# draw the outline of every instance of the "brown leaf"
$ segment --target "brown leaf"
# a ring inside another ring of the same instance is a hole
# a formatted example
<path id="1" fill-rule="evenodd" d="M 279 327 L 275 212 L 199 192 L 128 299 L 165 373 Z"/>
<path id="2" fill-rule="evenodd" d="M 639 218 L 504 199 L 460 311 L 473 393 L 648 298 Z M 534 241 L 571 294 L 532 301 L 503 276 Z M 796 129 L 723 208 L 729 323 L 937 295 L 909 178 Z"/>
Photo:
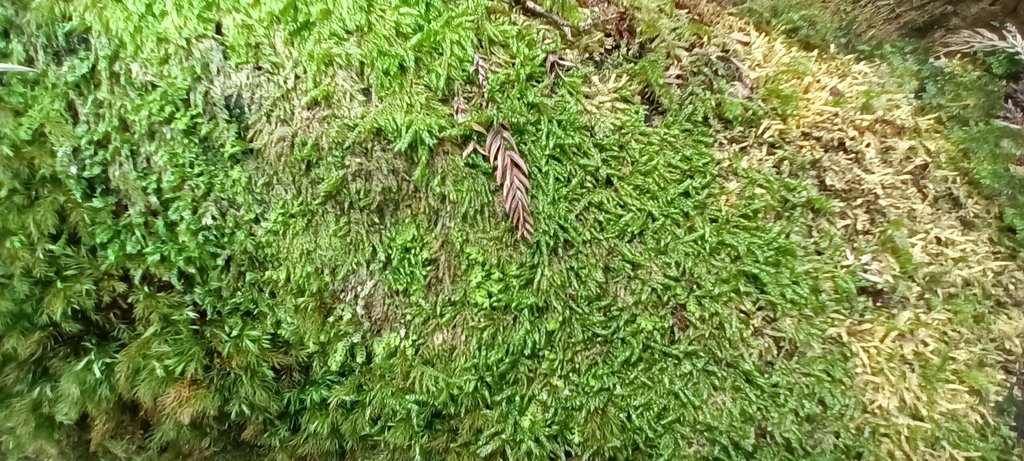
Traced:
<path id="1" fill-rule="evenodd" d="M 522 184 L 524 190 L 531 190 L 531 183 L 525 175 L 526 174 L 525 170 L 521 170 L 516 172 L 516 180 Z"/>
<path id="2" fill-rule="evenodd" d="M 490 164 L 495 165 L 499 152 L 503 148 L 500 133 L 498 133 L 493 128 L 486 138 L 485 149 L 488 160 Z"/>
<path id="3" fill-rule="evenodd" d="M 501 178 L 502 188 L 502 193 L 505 198 L 506 196 L 506 202 L 505 204 L 506 208 L 510 208 L 512 206 L 512 202 L 511 202 L 514 197 L 513 181 L 508 180 L 505 178 Z"/>
<path id="4" fill-rule="evenodd" d="M 517 156 L 511 156 L 511 160 L 515 165 L 518 170 L 523 172 L 524 175 L 528 174 L 528 169 L 521 157 Z M 511 147 L 515 148 L 514 142 Z"/>
<path id="5" fill-rule="evenodd" d="M 506 170 L 505 172 L 506 164 L 500 161 L 496 163 L 496 179 L 499 184 L 503 184 L 506 182 L 505 179 L 507 175 Z"/>
<path id="6" fill-rule="evenodd" d="M 557 66 L 558 58 L 556 54 L 552 53 L 547 55 L 545 62 L 545 66 L 547 73 L 547 78 L 552 81 L 556 75 L 561 75 Z"/>
<path id="7" fill-rule="evenodd" d="M 468 157 L 468 155 L 474 151 L 481 151 L 480 145 L 475 142 L 477 141 L 471 141 L 469 145 L 465 148 L 462 154 L 463 159 L 464 158 Z"/>
<path id="8" fill-rule="evenodd" d="M 516 195 L 506 192 L 506 200 L 504 201 L 504 205 L 509 213 L 512 217 L 514 221 L 518 218 L 517 214 L 520 203 L 517 199 Z"/>

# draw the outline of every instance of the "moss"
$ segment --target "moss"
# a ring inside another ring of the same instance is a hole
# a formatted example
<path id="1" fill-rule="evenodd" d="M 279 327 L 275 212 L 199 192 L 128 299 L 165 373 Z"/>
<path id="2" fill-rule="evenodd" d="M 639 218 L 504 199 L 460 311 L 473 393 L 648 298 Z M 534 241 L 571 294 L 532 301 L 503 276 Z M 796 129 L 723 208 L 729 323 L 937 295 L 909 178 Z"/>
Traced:
<path id="1" fill-rule="evenodd" d="M 123 3 L 17 1 L 0 8 L 0 59 L 38 67 L 36 75 L 0 75 L 0 352 L 0 450 L 11 456 L 98 458 L 562 458 L 848 459 L 882 454 L 880 441 L 851 424 L 863 416 L 850 349 L 826 332 L 848 313 L 857 277 L 833 265 L 842 243 L 813 235 L 814 221 L 829 211 L 828 202 L 798 175 L 726 163 L 714 151 L 718 131 L 756 127 L 766 113 L 793 113 L 795 95 L 766 91 L 768 107 L 724 94 L 730 83 L 724 68 L 707 70 L 676 54 L 680 44 L 699 44 L 701 31 L 674 2 L 639 2 L 627 11 L 634 36 L 594 31 L 573 38 L 501 2 L 412 0 L 320 2 L 130 1 Z M 499 204 L 490 165 L 458 154 L 475 135 L 472 124 L 507 123 L 531 171 L 534 240 L 516 240 Z M 552 51 L 575 63 L 557 83 L 550 80 L 543 64 Z M 546 8 L 576 22 L 591 15 L 574 2 L 543 2 Z M 476 53 L 487 58 L 491 72 L 486 96 L 470 70 Z M 988 429 L 963 444 L 1004 448 L 1005 433 Z M 691 85 L 670 86 L 663 73 L 675 63 Z M 467 120 L 457 121 L 450 108 L 458 94 L 467 99 Z M 779 71 L 795 75 L 809 71 L 796 63 Z"/>

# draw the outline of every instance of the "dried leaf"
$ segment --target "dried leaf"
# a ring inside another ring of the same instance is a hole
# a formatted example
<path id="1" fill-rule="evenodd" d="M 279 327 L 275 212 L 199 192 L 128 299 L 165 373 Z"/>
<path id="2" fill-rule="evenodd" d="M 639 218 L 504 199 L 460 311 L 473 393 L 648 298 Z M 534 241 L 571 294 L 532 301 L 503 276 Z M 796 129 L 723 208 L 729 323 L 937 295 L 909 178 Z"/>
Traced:
<path id="1" fill-rule="evenodd" d="M 885 283 L 883 279 L 877 276 L 870 274 L 862 272 L 859 272 L 858 275 L 859 275 L 866 280 L 872 283 L 878 284 L 883 283 Z"/>
<path id="2" fill-rule="evenodd" d="M 471 141 L 469 145 L 463 150 L 462 157 L 464 158 L 468 157 L 468 155 L 474 151 L 482 152 L 481 148 L 476 141 Z"/>

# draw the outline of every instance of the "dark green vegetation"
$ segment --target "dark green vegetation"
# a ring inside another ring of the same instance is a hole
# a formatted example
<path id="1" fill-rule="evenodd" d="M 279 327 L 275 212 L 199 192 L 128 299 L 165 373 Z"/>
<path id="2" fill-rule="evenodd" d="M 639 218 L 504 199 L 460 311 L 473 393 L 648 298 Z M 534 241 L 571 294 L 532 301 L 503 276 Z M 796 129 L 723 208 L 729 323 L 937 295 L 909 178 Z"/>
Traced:
<path id="1" fill-rule="evenodd" d="M 590 458 L 851 459 L 876 456 L 880 447 L 852 424 L 861 413 L 847 347 L 825 333 L 855 302 L 857 278 L 835 268 L 841 244 L 809 231 L 829 206 L 805 181 L 720 165 L 712 154 L 713 130 L 758 123 L 759 110 L 726 95 L 728 86 L 700 67 L 685 70 L 696 85 L 674 89 L 663 82 L 675 49 L 695 44 L 703 31 L 669 1 L 623 2 L 634 37 L 605 40 L 598 30 L 569 40 L 560 32 L 497 1 L 171 2 L 133 0 L 120 2 L 9 2 L 0 8 L 0 61 L 32 66 L 41 72 L 0 77 L 0 454 L 58 458 L 364 459 Z M 519 242 L 498 203 L 491 169 L 480 157 L 460 158 L 463 146 L 476 137 L 468 122 L 507 123 L 530 169 L 535 237 Z M 1005 455 L 1013 444 L 1003 420 L 978 433 L 986 457 Z M 491 68 L 487 111 L 471 68 L 475 52 L 487 58 Z M 550 52 L 571 56 L 577 66 L 550 80 L 543 63 Z M 586 14 L 572 2 L 546 2 L 549 9 L 578 22 Z M 466 122 L 452 117 L 452 102 L 464 94 L 469 110 Z M 740 190 L 725 190 L 724 176 L 740 179 Z"/>

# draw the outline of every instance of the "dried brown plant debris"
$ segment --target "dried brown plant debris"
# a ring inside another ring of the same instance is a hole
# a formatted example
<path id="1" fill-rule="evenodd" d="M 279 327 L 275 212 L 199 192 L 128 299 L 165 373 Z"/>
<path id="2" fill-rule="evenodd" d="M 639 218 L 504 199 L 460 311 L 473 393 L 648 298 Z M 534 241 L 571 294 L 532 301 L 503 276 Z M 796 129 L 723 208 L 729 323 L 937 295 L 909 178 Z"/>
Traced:
<path id="1" fill-rule="evenodd" d="M 469 110 L 468 104 L 462 94 L 461 89 L 457 89 L 452 104 L 453 115 L 456 121 L 460 122 L 465 120 Z"/>
<path id="2" fill-rule="evenodd" d="M 115 422 L 110 414 L 105 412 L 96 412 L 90 414 L 90 420 L 91 424 L 90 431 L 90 452 L 95 453 L 99 450 L 114 431 L 115 426 Z"/>
<path id="3" fill-rule="evenodd" d="M 463 153 L 464 158 L 474 151 L 480 152 L 496 170 L 496 181 L 502 192 L 502 202 L 517 232 L 517 238 L 530 239 L 533 233 L 533 222 L 530 211 L 528 193 L 531 187 L 528 177 L 529 171 L 507 127 L 499 123 L 495 123 L 489 131 L 478 125 L 473 123 L 473 129 L 486 135 L 486 142 L 482 147 L 473 140 Z"/>
<path id="4" fill-rule="evenodd" d="M 489 68 L 486 62 L 480 54 L 475 54 L 472 69 L 473 73 L 476 74 L 479 86 L 484 92 L 484 96 L 486 97 L 489 86 L 489 81 L 488 76 L 489 72 Z"/>
<path id="5" fill-rule="evenodd" d="M 196 382 L 190 379 L 186 379 L 177 383 L 165 394 L 158 399 L 157 403 L 162 415 L 169 418 L 175 418 L 182 424 L 189 424 L 195 414 L 195 406 L 191 404 L 198 387 Z"/>
<path id="6" fill-rule="evenodd" d="M 1024 39 L 1012 24 L 1006 24 L 998 34 L 984 29 L 959 30 L 949 34 L 940 41 L 939 52 L 948 53 L 996 52 L 1000 51 L 1015 54 L 1024 59 Z"/>
<path id="7" fill-rule="evenodd" d="M 363 269 L 352 275 L 340 288 L 337 295 L 339 309 L 354 307 L 354 311 L 358 317 L 369 330 L 375 334 L 398 330 L 400 326 L 400 318 L 387 297 L 387 291 L 378 279 L 372 276 L 367 270 Z M 345 317 L 345 313 L 339 310 L 327 319 L 332 322 Z"/>
<path id="8" fill-rule="evenodd" d="M 290 158 L 297 143 L 303 143 L 319 148 L 327 148 L 333 144 L 340 126 L 350 120 L 358 118 L 367 105 L 358 76 L 352 71 L 337 71 L 330 76 L 332 90 L 330 98 L 315 102 L 303 88 L 313 76 L 304 76 L 292 63 L 300 60 L 296 51 L 279 42 L 272 54 L 276 64 L 269 64 L 268 68 L 252 65 L 237 66 L 224 59 L 223 46 L 214 40 L 202 40 L 194 45 L 197 55 L 211 56 L 212 84 L 205 88 L 207 101 L 206 107 L 210 108 L 211 116 L 228 118 L 239 122 L 241 134 L 262 160 L 279 171 L 279 166 Z M 145 80 L 153 79 L 141 68 L 134 77 Z"/>
<path id="9" fill-rule="evenodd" d="M 1004 111 L 1000 116 L 1000 120 L 1015 127 L 1019 127 L 1024 126 L 1024 82 L 1009 83 L 1004 90 Z"/>
<path id="10" fill-rule="evenodd" d="M 564 69 L 575 65 L 573 63 L 563 59 L 556 54 L 551 53 L 546 56 L 545 65 L 548 80 L 553 80 L 557 77 L 563 77 Z"/>
<path id="11" fill-rule="evenodd" d="M 250 443 L 256 443 L 260 441 L 262 437 L 263 431 L 264 431 L 260 423 L 255 423 L 251 422 L 247 423 L 245 428 L 240 436 L 241 440 Z"/>
<path id="12" fill-rule="evenodd" d="M 610 49 L 618 47 L 624 47 L 628 48 L 634 45 L 636 41 L 636 28 L 633 17 L 628 9 L 619 4 L 617 0 L 578 0 L 577 5 L 588 10 L 592 19 L 581 26 L 581 30 L 592 30 L 600 32 L 604 36 L 606 48 Z"/>

